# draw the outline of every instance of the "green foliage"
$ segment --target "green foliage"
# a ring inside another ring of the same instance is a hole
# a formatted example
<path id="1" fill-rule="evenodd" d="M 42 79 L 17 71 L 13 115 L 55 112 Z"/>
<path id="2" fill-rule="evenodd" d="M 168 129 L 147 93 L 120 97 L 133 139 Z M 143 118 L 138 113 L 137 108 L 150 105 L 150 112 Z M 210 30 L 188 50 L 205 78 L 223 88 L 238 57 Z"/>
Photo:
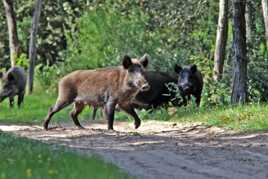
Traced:
<path id="1" fill-rule="evenodd" d="M 20 66 L 26 69 L 28 68 L 28 63 L 29 65 L 28 61 L 29 61 L 26 54 L 22 53 L 17 59 L 16 57 L 16 65 L 19 66 Z"/>
<path id="2" fill-rule="evenodd" d="M 38 85 L 48 93 L 50 92 L 55 93 L 57 92 L 57 87 L 59 79 L 63 71 L 65 71 L 64 69 L 64 65 L 57 65 L 55 64 L 51 66 L 39 64 L 40 65 L 37 65 L 35 69 L 37 81 L 39 83 L 35 86 L 39 86 Z"/>
<path id="3" fill-rule="evenodd" d="M 62 56 L 64 51 L 66 48 L 66 41 L 65 32 L 70 31 L 74 28 L 75 20 L 76 18 L 80 17 L 82 10 L 88 6 L 86 1 L 75 2 L 63 0 L 52 1 L 48 0 L 44 0 L 42 3 L 42 10 L 39 27 L 37 40 L 38 52 L 37 60 L 37 64 L 41 63 L 45 65 L 50 65 L 58 62 L 64 60 Z M 14 2 L 14 7 L 16 14 L 18 33 L 21 48 L 23 53 L 27 53 L 28 45 L 29 41 L 30 33 L 29 29 L 31 28 L 32 14 L 34 9 L 35 1 L 31 0 L 19 0 Z M 3 48 L 0 48 L 0 56 L 4 59 L 0 61 L 0 67 L 2 66 L 6 67 L 10 66 L 9 61 L 7 28 L 4 10 L 2 3 L 0 5 L 0 26 L 4 28 L 0 28 L 0 47 L 3 46 Z"/>
<path id="4" fill-rule="evenodd" d="M 214 81 L 212 78 L 207 78 L 206 80 L 205 78 L 205 83 L 202 94 L 201 106 L 207 106 L 205 107 L 220 105 L 224 105 L 229 104 L 230 100 L 230 90 L 228 86 L 227 87 L 227 83 L 219 82 Z"/>
<path id="5" fill-rule="evenodd" d="M 259 102 L 264 101 L 268 101 L 268 85 L 267 83 L 268 79 L 268 75 L 267 71 L 268 67 L 268 63 L 267 52 L 259 53 L 258 54 L 257 50 L 263 51 L 262 50 L 261 48 L 257 49 L 253 49 L 251 52 L 251 59 L 249 59 L 248 70 L 248 83 L 249 97 L 250 101 Z"/>
<path id="6" fill-rule="evenodd" d="M 88 156 L 82 156 L 69 151 L 63 149 L 62 147 L 48 146 L 45 144 L 35 141 L 27 140 L 29 139 L 20 138 L 5 134 L 0 131 L 0 146 L 1 154 L 0 158 L 1 162 L 0 169 L 0 178 L 2 179 L 13 178 L 11 179 L 32 178 L 53 178 L 62 179 L 85 178 L 97 178 L 101 179 L 105 178 L 118 179 L 130 177 L 115 166 L 111 164 L 105 162 L 96 156 L 86 157 Z"/>
<path id="7" fill-rule="evenodd" d="M 107 66 L 114 66 L 119 64 L 122 56 L 125 54 L 129 54 L 133 56 L 140 56 L 147 53 L 154 57 L 156 56 L 157 47 L 160 46 L 158 39 L 157 32 L 151 32 L 147 31 L 148 17 L 143 12 L 136 8 L 131 9 L 131 13 L 124 15 L 118 11 L 112 9 L 107 5 L 94 8 L 85 13 L 80 19 L 77 26 L 80 31 L 76 34 L 68 37 L 68 41 L 69 49 L 68 47 L 67 58 L 73 71 L 73 69 L 81 69 L 85 68 L 88 69 Z"/>

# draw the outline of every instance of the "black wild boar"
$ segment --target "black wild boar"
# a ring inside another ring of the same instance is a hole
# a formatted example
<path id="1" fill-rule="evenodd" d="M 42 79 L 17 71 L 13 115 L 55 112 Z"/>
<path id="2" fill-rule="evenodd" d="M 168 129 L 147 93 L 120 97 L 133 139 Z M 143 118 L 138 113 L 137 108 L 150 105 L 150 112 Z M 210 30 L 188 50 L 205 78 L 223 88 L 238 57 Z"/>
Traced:
<path id="1" fill-rule="evenodd" d="M 149 109 L 156 108 L 160 106 L 164 105 L 170 102 L 174 105 L 177 106 L 179 105 L 179 100 L 176 96 L 176 92 L 175 90 L 171 91 L 169 90 L 168 85 L 172 82 L 175 86 L 177 83 L 177 78 L 175 74 L 171 74 L 163 72 L 151 71 L 145 71 L 144 74 L 145 78 L 149 84 L 151 88 L 147 91 L 141 91 L 136 95 L 135 99 L 131 101 L 131 103 L 127 106 L 124 107 L 127 108 L 127 112 L 133 117 L 139 120 L 138 116 L 135 112 L 134 108 L 140 108 Z M 94 106 L 93 111 L 92 119 L 95 120 L 97 110 L 96 106 L 95 108 Z"/>
<path id="2" fill-rule="evenodd" d="M 94 107 L 104 107 L 105 115 L 108 122 L 108 129 L 113 129 L 114 113 L 116 105 L 119 105 L 123 110 L 127 104 L 134 98 L 139 91 L 144 91 L 149 90 L 150 87 L 144 77 L 144 69 L 148 64 L 148 60 L 147 56 L 142 57 L 140 60 L 132 59 L 128 56 L 124 56 L 122 63 L 122 66 L 92 70 L 81 70 L 75 71 L 67 75 L 60 80 L 58 90 L 58 97 L 56 103 L 49 111 L 45 119 L 43 126 L 47 131 L 49 122 L 54 114 L 70 104 L 74 103 L 74 108 L 70 115 L 77 127 L 82 128 L 82 127 L 78 120 L 77 116 L 81 113 L 85 106 L 90 105 Z M 135 128 L 139 128 L 141 121 L 135 118 Z"/>
<path id="3" fill-rule="evenodd" d="M 191 95 L 195 97 L 196 105 L 198 106 L 200 105 L 201 95 L 203 87 L 203 79 L 202 75 L 199 70 L 198 70 L 196 65 L 193 65 L 187 66 L 183 68 L 181 66 L 177 65 L 175 67 L 175 71 L 177 72 L 178 76 L 178 87 L 180 91 L 181 95 L 183 99 L 183 104 L 186 105 L 187 105 L 187 100 L 189 100 L 191 96 Z"/>
<path id="4" fill-rule="evenodd" d="M 171 102 L 175 105 L 177 104 L 177 100 L 175 91 L 170 91 L 168 87 L 169 84 L 172 83 L 176 84 L 178 82 L 177 81 L 176 77 L 171 74 L 163 72 L 151 71 L 146 71 L 145 74 L 145 78 L 149 84 L 151 88 L 147 91 L 143 91 L 139 92 L 135 98 L 132 103 L 133 107 L 138 108 L 140 107 L 145 109 L 156 108 L 163 105 L 169 103 L 167 102 Z"/>
<path id="5" fill-rule="evenodd" d="M 13 107 L 14 99 L 15 96 L 18 96 L 18 101 L 17 103 L 19 108 L 23 101 L 25 92 L 26 82 L 26 75 L 24 70 L 20 67 L 12 67 L 5 73 L 0 73 L 0 75 L 2 86 L 0 93 L 0 102 L 2 102 L 5 98 L 9 97 L 10 107 Z"/>

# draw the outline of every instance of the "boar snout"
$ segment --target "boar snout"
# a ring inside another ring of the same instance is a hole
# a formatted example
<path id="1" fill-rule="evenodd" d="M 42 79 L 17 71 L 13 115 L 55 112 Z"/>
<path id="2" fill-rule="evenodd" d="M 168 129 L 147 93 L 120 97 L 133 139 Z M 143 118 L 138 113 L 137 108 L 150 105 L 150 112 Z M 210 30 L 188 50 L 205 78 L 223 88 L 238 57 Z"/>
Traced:
<path id="1" fill-rule="evenodd" d="M 148 91 L 150 89 L 150 85 L 148 83 L 144 83 L 146 84 L 143 84 L 140 90 L 141 91 Z"/>
<path id="2" fill-rule="evenodd" d="M 149 84 L 146 80 L 146 79 L 142 77 L 143 78 L 141 78 L 137 80 L 137 85 L 136 83 L 137 88 L 141 91 L 148 91 L 150 89 L 150 85 Z"/>
<path id="3" fill-rule="evenodd" d="M 141 91 L 148 91 L 150 89 L 150 85 L 146 82 L 140 81 L 131 81 L 127 83 L 129 84 L 128 85 L 129 87 L 137 89 Z"/>
<path id="4" fill-rule="evenodd" d="M 185 84 L 179 85 L 179 89 L 185 93 L 186 93 L 190 92 L 192 87 L 191 86 L 190 84 L 186 83 Z"/>

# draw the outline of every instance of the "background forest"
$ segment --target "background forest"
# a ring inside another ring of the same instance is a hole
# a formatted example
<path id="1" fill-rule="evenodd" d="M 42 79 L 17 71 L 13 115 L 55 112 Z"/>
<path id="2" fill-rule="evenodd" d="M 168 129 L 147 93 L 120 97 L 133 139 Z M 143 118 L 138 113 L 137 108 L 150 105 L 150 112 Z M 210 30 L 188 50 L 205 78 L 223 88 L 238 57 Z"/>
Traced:
<path id="1" fill-rule="evenodd" d="M 133 56 L 140 56 L 145 53 L 149 54 L 151 58 L 150 68 L 163 71 L 172 71 L 175 63 L 183 65 L 195 63 L 203 74 L 205 79 L 205 87 L 203 94 L 202 106 L 230 103 L 232 69 L 233 45 L 232 7 L 230 2 L 228 6 L 228 39 L 226 47 L 223 76 L 222 80 L 213 80 L 213 74 L 214 56 L 219 9 L 219 2 L 212 0 L 189 0 L 183 1 L 171 0 L 165 1 L 119 0 L 92 1 L 60 0 L 53 1 L 43 0 L 37 41 L 36 80 L 38 86 L 49 91 L 55 91 L 58 79 L 65 74 L 76 69 L 88 69 L 109 66 L 118 64 L 122 55 L 127 53 Z M 250 6 L 250 25 L 246 26 L 250 29 L 250 33 L 247 37 L 248 77 L 248 93 L 250 102 L 268 101 L 268 67 L 267 50 L 265 42 L 265 31 L 260 0 L 247 2 Z M 14 1 L 14 7 L 16 14 L 17 28 L 20 47 L 20 56 L 15 60 L 17 64 L 28 68 L 28 48 L 32 16 L 35 2 L 31 0 Z M 0 27 L 0 58 L 1 56 L 0 67 L 5 70 L 10 67 L 8 39 L 4 8 L 0 2 Z"/>

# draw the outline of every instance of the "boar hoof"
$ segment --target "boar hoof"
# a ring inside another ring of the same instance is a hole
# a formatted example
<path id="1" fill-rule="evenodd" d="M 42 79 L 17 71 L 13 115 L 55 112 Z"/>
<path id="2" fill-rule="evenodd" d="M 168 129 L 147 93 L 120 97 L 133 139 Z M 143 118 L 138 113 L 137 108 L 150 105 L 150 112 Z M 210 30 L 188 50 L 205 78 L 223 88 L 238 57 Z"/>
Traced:
<path id="1" fill-rule="evenodd" d="M 43 129 L 45 130 L 49 130 L 48 125 L 48 123 L 46 121 L 43 125 Z"/>
<path id="2" fill-rule="evenodd" d="M 86 128 L 80 125 L 81 126 L 77 126 L 78 129 L 85 130 Z"/>
<path id="3" fill-rule="evenodd" d="M 55 126 L 53 127 L 47 128 L 43 128 L 47 131 L 48 131 L 59 128 L 60 127 Z M 65 130 L 64 128 L 63 130 Z"/>
<path id="4" fill-rule="evenodd" d="M 108 127 L 109 132 L 110 131 L 113 131 L 114 130 L 113 127 Z"/>
<path id="5" fill-rule="evenodd" d="M 135 124 L 135 129 L 139 128 L 139 127 L 141 123 L 140 120 L 139 122 L 135 122 L 135 123 L 134 126 Z"/>

